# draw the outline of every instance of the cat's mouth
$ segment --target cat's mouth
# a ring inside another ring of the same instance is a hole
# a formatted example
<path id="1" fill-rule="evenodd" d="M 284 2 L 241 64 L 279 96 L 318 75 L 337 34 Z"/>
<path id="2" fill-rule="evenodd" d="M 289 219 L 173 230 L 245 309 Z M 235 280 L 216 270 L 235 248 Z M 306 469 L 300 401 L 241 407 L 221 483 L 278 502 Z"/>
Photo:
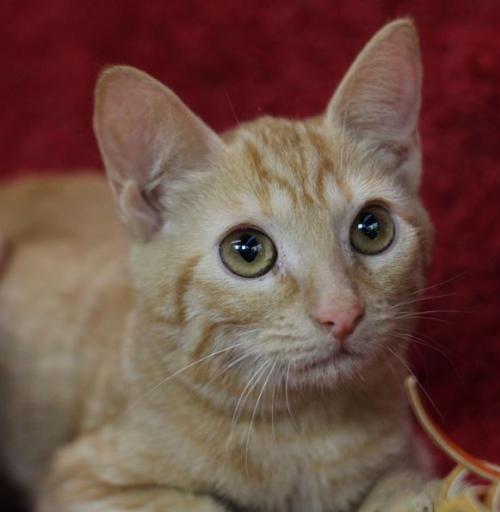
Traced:
<path id="1" fill-rule="evenodd" d="M 341 348 L 334 350 L 325 357 L 322 357 L 308 362 L 304 364 L 299 364 L 295 366 L 296 371 L 301 374 L 316 370 L 318 369 L 327 368 L 331 366 L 337 366 L 361 357 L 362 354 L 346 347 L 341 347 Z"/>

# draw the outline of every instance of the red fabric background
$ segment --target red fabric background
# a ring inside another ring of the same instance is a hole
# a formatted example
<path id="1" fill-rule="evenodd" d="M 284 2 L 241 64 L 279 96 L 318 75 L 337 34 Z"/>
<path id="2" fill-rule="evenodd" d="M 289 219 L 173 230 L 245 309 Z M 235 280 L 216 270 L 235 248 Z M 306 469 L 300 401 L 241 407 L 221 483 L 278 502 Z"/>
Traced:
<path id="1" fill-rule="evenodd" d="M 76 168 L 101 166 L 91 129 L 92 89 L 99 70 L 111 63 L 126 63 L 140 67 L 168 84 L 213 127 L 220 130 L 263 113 L 300 116 L 321 112 L 333 89 L 362 45 L 381 25 L 399 15 L 413 15 L 420 30 L 426 76 L 421 127 L 425 159 L 424 197 L 437 226 L 435 257 L 429 283 L 440 285 L 430 290 L 430 295 L 452 294 L 429 302 L 424 309 L 462 311 L 426 315 L 438 319 L 421 321 L 420 331 L 440 349 L 416 347 L 413 366 L 441 412 L 443 428 L 459 443 L 474 453 L 500 463 L 500 281 L 498 276 L 500 252 L 500 4 L 495 0 L 416 1 L 374 0 L 247 1 L 243 2 L 185 0 L 176 2 L 149 0 L 141 3 L 131 0 L 102 1 L 52 0 L 41 1 L 3 0 L 0 12 L 0 98 L 2 109 L 0 120 L 1 176 L 21 175 L 29 170 L 70 172 Z M 438 469 L 444 472 L 450 465 L 438 455 Z"/>

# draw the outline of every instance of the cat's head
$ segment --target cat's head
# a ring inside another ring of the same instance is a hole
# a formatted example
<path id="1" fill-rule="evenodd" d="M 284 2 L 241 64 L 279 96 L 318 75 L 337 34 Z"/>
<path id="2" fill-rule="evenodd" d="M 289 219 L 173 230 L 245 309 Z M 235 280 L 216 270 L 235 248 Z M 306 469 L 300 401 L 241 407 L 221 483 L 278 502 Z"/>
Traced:
<path id="1" fill-rule="evenodd" d="M 239 380 L 240 384 L 287 377 L 291 387 L 333 383 L 362 373 L 374 361 L 399 352 L 408 334 L 412 308 L 421 289 L 431 247 L 431 225 L 418 197 L 421 161 L 417 127 L 420 103 L 421 67 L 417 34 L 411 21 L 401 19 L 384 27 L 364 48 L 339 86 L 322 116 L 300 122 L 267 117 L 237 127 L 221 138 L 192 113 L 171 91 L 144 73 L 129 67 L 112 67 L 103 73 L 96 92 L 95 129 L 117 207 L 130 235 L 132 268 L 140 314 L 152 322 L 167 351 L 182 354 L 186 365 L 202 359 L 205 367 Z"/>

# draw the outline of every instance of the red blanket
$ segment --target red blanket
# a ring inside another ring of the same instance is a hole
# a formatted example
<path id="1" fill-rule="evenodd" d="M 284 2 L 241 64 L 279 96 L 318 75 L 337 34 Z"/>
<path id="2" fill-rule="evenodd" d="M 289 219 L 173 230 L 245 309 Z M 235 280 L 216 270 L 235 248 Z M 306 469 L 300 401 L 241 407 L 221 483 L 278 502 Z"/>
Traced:
<path id="1" fill-rule="evenodd" d="M 442 426 L 459 444 L 478 455 L 500 463 L 500 184 L 500 5 L 496 0 L 416 1 L 312 0 L 302 1 L 201 1 L 127 0 L 84 2 L 75 0 L 4 1 L 1 8 L 0 53 L 0 96 L 2 112 L 0 118 L 1 176 L 19 175 L 29 170 L 70 172 L 76 168 L 101 166 L 91 129 L 92 89 L 99 70 L 111 63 L 126 63 L 140 67 L 168 84 L 213 127 L 222 129 L 265 112 L 278 115 L 301 116 L 321 112 L 334 87 L 362 45 L 381 25 L 399 15 L 413 15 L 421 33 L 425 75 L 423 110 L 421 128 L 425 158 L 424 196 L 438 229 L 429 296 L 436 296 L 422 307 L 429 312 L 420 323 L 420 335 L 427 340 L 415 346 L 412 365 L 442 414 Z M 438 455 L 438 469 L 443 472 L 450 466 Z"/>

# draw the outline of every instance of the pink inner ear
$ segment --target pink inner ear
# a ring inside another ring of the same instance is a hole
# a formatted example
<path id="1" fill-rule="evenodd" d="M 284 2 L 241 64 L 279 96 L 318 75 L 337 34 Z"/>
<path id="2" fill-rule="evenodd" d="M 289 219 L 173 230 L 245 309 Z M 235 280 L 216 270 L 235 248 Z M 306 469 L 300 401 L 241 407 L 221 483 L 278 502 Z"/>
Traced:
<path id="1" fill-rule="evenodd" d="M 420 86 L 418 72 L 418 68 L 411 62 L 400 57 L 393 63 L 392 78 L 395 98 L 400 100 L 394 104 L 396 117 L 395 128 L 401 130 L 406 136 L 415 130 L 420 103 L 419 88 Z"/>
<path id="2" fill-rule="evenodd" d="M 159 213 L 155 211 L 144 198 L 136 182 L 130 180 L 125 183 L 119 195 L 119 207 L 121 214 L 133 237 L 143 242 L 148 241 L 161 226 Z"/>
<path id="3" fill-rule="evenodd" d="M 101 118 L 101 132 L 105 135 L 100 138 L 103 155 L 107 161 L 108 175 L 111 181 L 115 183 L 123 183 L 129 179 L 133 180 L 141 186 L 147 183 L 150 178 L 150 174 L 158 158 L 158 138 L 160 129 L 159 112 L 165 99 L 161 97 L 161 91 L 156 91 L 154 87 L 145 89 L 136 81 L 125 75 L 116 77 L 106 90 L 102 99 L 103 109 L 99 114 Z"/>
<path id="4" fill-rule="evenodd" d="M 397 53 L 393 55 L 396 50 L 390 46 L 387 53 L 381 51 L 381 55 L 374 55 L 372 61 L 367 61 L 366 66 L 359 69 L 359 75 L 354 78 L 349 100 L 345 106 L 347 119 L 351 119 L 352 123 L 369 131 L 375 131 L 397 139 L 408 137 L 415 130 L 419 109 L 419 81 L 417 63 L 411 62 L 406 54 Z"/>
<path id="5" fill-rule="evenodd" d="M 108 164 L 108 174 L 112 182 L 122 183 L 131 178 L 142 188 L 155 178 L 154 174 L 164 159 L 173 163 L 178 169 L 191 168 L 208 152 L 221 142 L 218 136 L 199 119 L 170 91 L 160 83 L 144 74 L 137 72 L 117 72 L 115 76 L 111 76 L 107 85 L 102 93 L 103 97 L 99 103 L 102 107 L 97 114 L 99 138 L 103 155 Z"/>
<path id="6" fill-rule="evenodd" d="M 187 170 L 202 169 L 207 154 L 222 144 L 218 136 L 188 109 L 175 94 L 147 74 L 133 68 L 118 66 L 103 73 L 96 90 L 96 104 L 94 124 L 97 137 L 107 172 L 109 181 L 124 220 L 136 236 L 143 229 L 142 239 L 148 239 L 153 231 L 161 226 L 162 219 L 153 202 L 140 192 L 154 190 Z"/>
<path id="7" fill-rule="evenodd" d="M 407 21 L 392 23 L 383 29 L 371 40 L 360 54 L 339 87 L 329 106 L 328 115 L 332 121 L 339 120 L 348 128 L 375 136 L 378 140 L 397 141 L 412 138 L 416 129 L 420 104 L 420 86 L 421 78 L 418 40 L 414 27 Z"/>

